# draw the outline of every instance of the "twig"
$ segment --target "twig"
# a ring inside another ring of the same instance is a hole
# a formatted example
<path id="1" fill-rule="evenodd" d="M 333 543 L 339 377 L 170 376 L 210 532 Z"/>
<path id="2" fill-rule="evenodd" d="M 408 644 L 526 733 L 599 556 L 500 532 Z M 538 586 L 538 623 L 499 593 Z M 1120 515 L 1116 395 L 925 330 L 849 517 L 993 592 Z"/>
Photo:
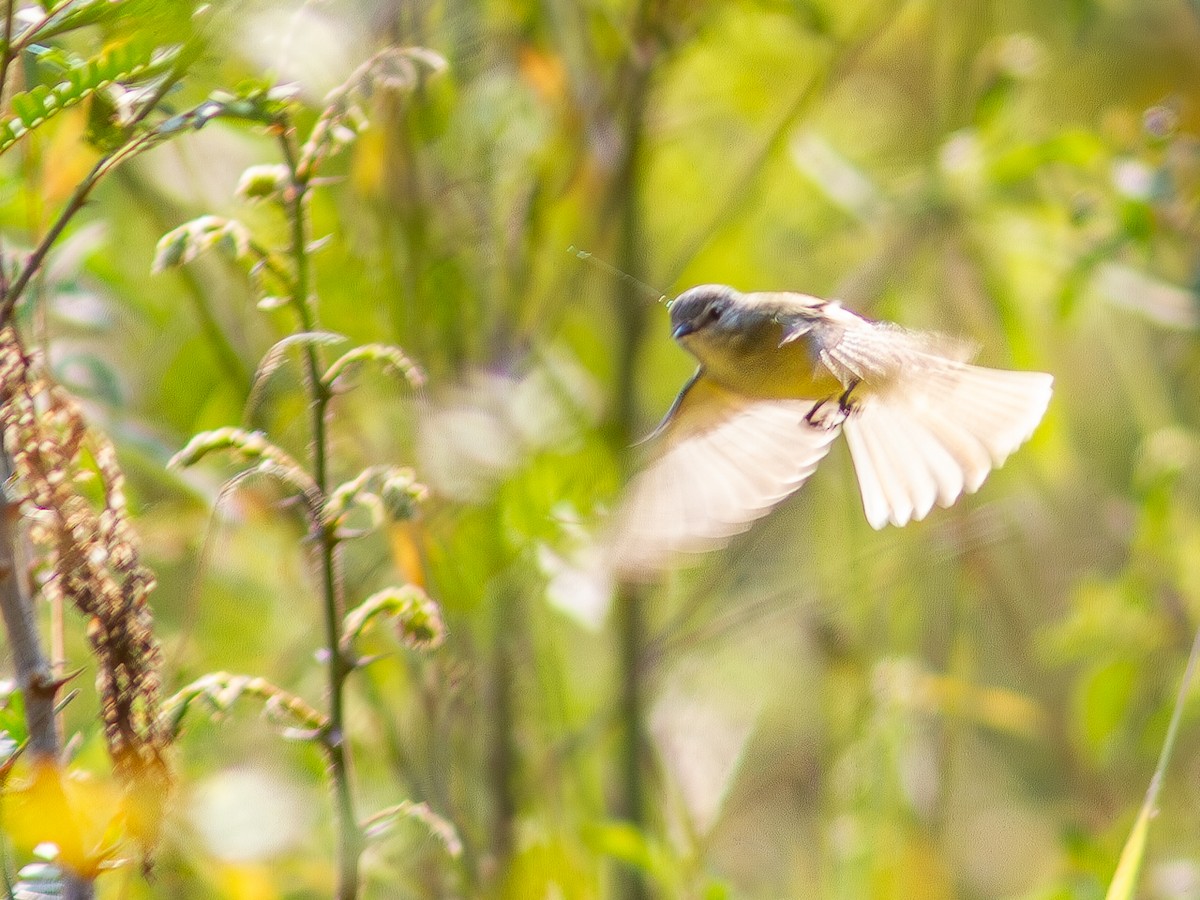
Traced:
<path id="1" fill-rule="evenodd" d="M 8 71 L 13 58 L 13 49 L 11 40 L 15 0 L 6 0 L 4 14 L 4 41 L 3 48 L 0 52 L 0 105 L 4 102 L 7 85 Z"/>
<path id="2" fill-rule="evenodd" d="M 0 499 L 0 605 L 12 650 L 17 683 L 24 699 L 29 732 L 28 753 L 36 760 L 57 762 L 60 749 L 60 737 L 54 712 L 58 685 L 53 676 L 51 666 L 43 651 L 32 600 L 25 592 L 18 570 L 15 525 L 19 518 L 18 506 L 6 496 Z M 0 451 L 0 480 L 6 483 L 13 475 L 13 462 L 6 448 Z"/>
<path id="3" fill-rule="evenodd" d="M 27 750 L 32 760 L 56 766 L 60 765 L 61 742 L 56 713 L 56 698 L 61 682 L 54 677 L 51 666 L 43 651 L 32 598 L 26 595 L 23 581 L 17 570 L 16 537 L 15 526 L 19 516 L 16 506 L 6 495 L 0 497 L 0 614 L 3 618 L 13 659 L 16 681 L 24 702 L 28 736 Z M 63 869 L 63 900 L 90 900 L 94 895 L 93 882 Z M 0 483 L 6 484 L 12 476 L 13 464 L 0 432 Z"/>

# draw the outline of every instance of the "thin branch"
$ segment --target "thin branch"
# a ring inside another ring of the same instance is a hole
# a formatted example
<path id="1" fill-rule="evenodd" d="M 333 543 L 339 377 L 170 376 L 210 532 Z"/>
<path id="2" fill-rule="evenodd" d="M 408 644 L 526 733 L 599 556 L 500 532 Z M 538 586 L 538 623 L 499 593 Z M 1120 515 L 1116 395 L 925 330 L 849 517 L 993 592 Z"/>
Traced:
<path id="1" fill-rule="evenodd" d="M 50 664 L 43 651 L 33 600 L 26 592 L 25 580 L 19 576 L 16 550 L 18 510 L 5 493 L 0 499 L 0 614 L 3 618 L 13 659 L 16 681 L 24 702 L 28 739 L 25 749 L 33 759 L 58 767 L 61 763 L 61 739 L 56 712 L 56 698 L 62 682 L 55 678 Z M 62 878 L 64 900 L 91 900 L 94 896 L 94 884 L 64 868 Z M 0 431 L 0 485 L 7 484 L 13 473 L 13 460 L 3 445 L 3 433 Z M 9 881 L 6 861 L 2 861 L 5 881 Z"/>
<path id="2" fill-rule="evenodd" d="M 13 57 L 13 49 L 11 40 L 15 0 L 6 0 L 4 14 L 4 30 L 3 47 L 0 51 L 0 105 L 4 101 L 7 85 L 7 76 Z"/>
<path id="3" fill-rule="evenodd" d="M 54 679 L 51 666 L 42 649 L 32 598 L 26 594 L 23 579 L 19 576 L 16 525 L 19 520 L 18 506 L 5 495 L 0 502 L 0 606 L 11 646 L 17 683 L 24 699 L 29 732 L 28 752 L 33 758 L 57 763 L 60 750 L 60 738 L 54 713 L 58 685 Z M 0 451 L 0 481 L 7 483 L 13 474 L 13 461 L 6 448 Z"/>

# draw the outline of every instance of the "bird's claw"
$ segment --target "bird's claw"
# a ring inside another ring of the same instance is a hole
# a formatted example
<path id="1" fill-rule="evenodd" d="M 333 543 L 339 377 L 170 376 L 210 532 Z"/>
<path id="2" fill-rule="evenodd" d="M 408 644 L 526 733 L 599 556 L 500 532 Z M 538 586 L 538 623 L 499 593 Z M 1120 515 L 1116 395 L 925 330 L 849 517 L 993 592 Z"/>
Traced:
<path id="1" fill-rule="evenodd" d="M 839 397 L 838 402 L 839 409 L 846 417 L 858 408 L 858 404 L 852 401 L 852 393 L 859 383 L 858 379 L 854 379 L 851 383 Z"/>
<path id="2" fill-rule="evenodd" d="M 837 398 L 836 405 L 831 402 L 834 398 L 828 397 L 818 401 L 804 417 L 805 422 L 815 427 L 828 430 L 839 426 L 854 412 L 858 409 L 858 404 L 852 400 L 851 394 L 859 381 L 855 381 Z"/>
<path id="3" fill-rule="evenodd" d="M 826 398 L 817 402 L 804 417 L 804 421 L 813 427 L 825 430 L 831 430 L 842 424 L 846 417 L 846 413 L 841 407 L 840 403 L 836 405 L 830 403 L 831 398 Z"/>

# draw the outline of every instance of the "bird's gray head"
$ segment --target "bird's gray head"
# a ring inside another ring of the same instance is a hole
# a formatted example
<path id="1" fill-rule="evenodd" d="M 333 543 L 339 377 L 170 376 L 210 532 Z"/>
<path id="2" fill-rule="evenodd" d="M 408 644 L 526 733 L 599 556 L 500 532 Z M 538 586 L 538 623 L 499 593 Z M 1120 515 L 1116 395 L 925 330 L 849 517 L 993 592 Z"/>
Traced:
<path id="1" fill-rule="evenodd" d="M 737 301 L 741 295 L 732 288 L 724 285 L 709 284 L 694 287 L 677 296 L 670 304 L 670 317 L 673 337 L 679 340 L 696 333 L 723 331 L 737 326 L 733 320 L 738 316 Z"/>

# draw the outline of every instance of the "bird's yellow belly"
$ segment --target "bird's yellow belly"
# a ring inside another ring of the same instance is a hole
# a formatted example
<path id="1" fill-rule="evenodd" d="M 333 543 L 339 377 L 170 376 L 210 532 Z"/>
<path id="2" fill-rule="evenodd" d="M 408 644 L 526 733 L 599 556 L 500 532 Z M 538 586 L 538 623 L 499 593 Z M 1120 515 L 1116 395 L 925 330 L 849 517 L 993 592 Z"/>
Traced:
<path id="1" fill-rule="evenodd" d="M 748 346 L 707 346 L 702 349 L 689 347 L 701 361 L 712 378 L 729 389 L 745 396 L 766 399 L 821 399 L 840 394 L 845 388 L 829 369 L 813 356 L 807 343 L 802 339 L 780 346 L 777 339 L 770 341 L 755 341 Z"/>

